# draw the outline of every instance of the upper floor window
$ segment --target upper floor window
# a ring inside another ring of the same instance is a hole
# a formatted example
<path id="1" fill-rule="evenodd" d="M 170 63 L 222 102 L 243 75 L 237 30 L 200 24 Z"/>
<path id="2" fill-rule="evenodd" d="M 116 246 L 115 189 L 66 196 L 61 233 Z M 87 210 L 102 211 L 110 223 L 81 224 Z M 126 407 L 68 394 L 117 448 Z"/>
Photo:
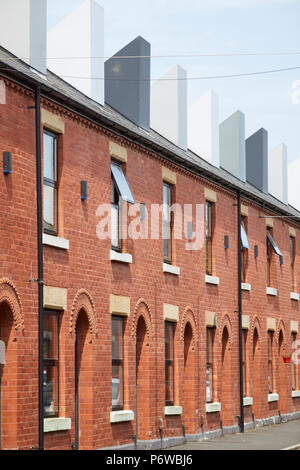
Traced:
<path id="1" fill-rule="evenodd" d="M 172 263 L 172 218 L 171 214 L 172 198 L 172 185 L 165 182 L 163 184 L 163 241 L 164 261 L 167 263 Z"/>
<path id="2" fill-rule="evenodd" d="M 44 163 L 43 182 L 43 199 L 44 221 L 44 232 L 55 235 L 57 235 L 58 229 L 57 225 L 58 221 L 58 181 L 57 177 L 58 169 L 57 171 L 58 147 L 58 136 L 50 131 L 44 130 L 43 137 L 43 159 Z"/>
<path id="3" fill-rule="evenodd" d="M 291 274 L 291 284 L 292 292 L 294 292 L 296 291 L 295 284 L 295 238 L 291 236 L 290 237 L 290 256 Z"/>
<path id="4" fill-rule="evenodd" d="M 122 218 L 121 220 L 122 212 L 122 200 L 131 204 L 135 204 L 135 200 L 133 196 L 132 192 L 123 170 L 122 165 L 115 161 L 112 161 L 111 164 L 111 242 L 113 250 L 122 251 Z"/>
<path id="5" fill-rule="evenodd" d="M 59 415 L 59 312 L 48 310 L 44 312 L 44 321 L 43 344 L 43 380 L 44 416 L 46 417 Z"/>
<path id="6" fill-rule="evenodd" d="M 123 344 L 124 318 L 119 316 L 112 316 L 112 409 L 122 409 L 124 404 L 123 394 L 124 388 L 124 379 Z"/>
<path id="7" fill-rule="evenodd" d="M 267 229 L 267 238 L 266 236 L 267 244 L 267 282 L 269 287 L 273 287 L 274 277 L 274 260 L 273 253 L 274 253 L 281 257 L 281 260 L 283 258 L 282 254 L 271 233 L 269 229 Z"/>
<path id="8" fill-rule="evenodd" d="M 244 284 L 246 282 L 247 274 L 247 257 L 248 251 L 250 248 L 247 234 L 246 229 L 246 217 L 242 217 L 241 226 L 241 276 L 241 280 Z"/>
<path id="9" fill-rule="evenodd" d="M 174 405 L 174 337 L 175 327 L 174 323 L 165 321 L 165 326 L 165 397 L 166 405 L 170 405 L 170 406 Z"/>
<path id="10" fill-rule="evenodd" d="M 213 227 L 213 213 L 214 203 L 207 201 L 206 202 L 206 274 L 208 275 L 212 275 L 213 267 L 213 262 L 212 260 L 213 256 L 212 249 Z"/>

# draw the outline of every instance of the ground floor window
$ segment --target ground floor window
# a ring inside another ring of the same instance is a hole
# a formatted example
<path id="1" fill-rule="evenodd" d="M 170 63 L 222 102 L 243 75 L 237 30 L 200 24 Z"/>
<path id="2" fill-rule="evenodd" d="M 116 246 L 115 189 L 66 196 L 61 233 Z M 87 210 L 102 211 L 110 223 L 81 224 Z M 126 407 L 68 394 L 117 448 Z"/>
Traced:
<path id="1" fill-rule="evenodd" d="M 124 404 L 123 396 L 124 386 L 124 373 L 123 350 L 123 342 L 124 322 L 124 318 L 119 316 L 112 316 L 112 409 L 115 410 L 122 409 Z"/>
<path id="2" fill-rule="evenodd" d="M 174 323 L 169 322 L 165 322 L 165 401 L 167 406 L 171 406 L 174 405 L 174 337 L 175 327 Z"/>
<path id="3" fill-rule="evenodd" d="M 213 402 L 213 348 L 214 332 L 214 328 L 210 327 L 207 327 L 206 330 L 206 400 L 209 404 L 209 402 Z"/>
<path id="4" fill-rule="evenodd" d="M 43 344 L 43 384 L 44 406 L 44 416 L 46 417 L 59 415 L 59 340 L 58 342 L 59 334 L 59 313 L 55 311 L 44 311 L 44 321 Z"/>

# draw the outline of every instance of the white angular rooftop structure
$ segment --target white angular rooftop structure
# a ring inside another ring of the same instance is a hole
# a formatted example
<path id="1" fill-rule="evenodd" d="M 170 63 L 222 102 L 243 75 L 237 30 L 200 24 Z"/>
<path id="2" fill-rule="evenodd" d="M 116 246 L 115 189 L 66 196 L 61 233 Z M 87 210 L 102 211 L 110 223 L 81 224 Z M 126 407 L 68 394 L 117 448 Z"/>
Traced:
<path id="1" fill-rule="evenodd" d="M 47 63 L 46 57 L 47 23 L 47 0 L 0 0 L 0 45 L 42 74 L 46 75 Z"/>
<path id="2" fill-rule="evenodd" d="M 288 200 L 289 204 L 299 211 L 300 211 L 300 158 L 298 158 L 290 163 L 288 167 Z"/>
<path id="3" fill-rule="evenodd" d="M 101 104 L 104 105 L 104 10 L 100 5 L 97 0 L 86 0 L 83 4 L 66 16 L 63 20 L 48 31 L 47 38 L 47 54 L 48 60 L 47 65 L 48 69 L 66 81 L 86 95 Z"/>
<path id="4" fill-rule="evenodd" d="M 185 150 L 187 149 L 187 76 L 186 70 L 177 65 L 171 69 L 151 86 L 150 97 L 150 127 L 175 144 Z"/>
<path id="5" fill-rule="evenodd" d="M 215 166 L 220 167 L 219 146 L 219 99 L 217 94 L 213 90 L 209 90 L 196 101 L 189 106 L 188 115 L 188 148 L 195 153 Z"/>
<path id="6" fill-rule="evenodd" d="M 268 159 L 268 187 L 269 193 L 284 203 L 288 205 L 288 165 L 287 146 L 283 143 L 282 143 L 276 147 L 269 152 Z"/>

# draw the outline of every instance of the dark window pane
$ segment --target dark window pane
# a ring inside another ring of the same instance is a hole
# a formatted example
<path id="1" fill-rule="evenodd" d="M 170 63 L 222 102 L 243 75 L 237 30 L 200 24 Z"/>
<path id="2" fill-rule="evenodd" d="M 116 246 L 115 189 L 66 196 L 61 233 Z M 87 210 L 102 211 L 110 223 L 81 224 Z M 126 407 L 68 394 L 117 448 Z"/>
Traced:
<path id="1" fill-rule="evenodd" d="M 273 391 L 273 332 L 269 331 L 268 334 L 268 383 L 269 393 L 272 393 Z"/>
<path id="2" fill-rule="evenodd" d="M 165 396 L 166 403 L 173 403 L 174 401 L 174 370 L 173 363 L 170 363 L 166 362 L 165 375 L 165 389 L 166 393 Z"/>
<path id="3" fill-rule="evenodd" d="M 119 409 L 123 407 L 123 366 L 123 318 L 115 316 L 112 319 L 112 405 L 113 409 Z"/>
<path id="4" fill-rule="evenodd" d="M 292 291 L 295 291 L 295 241 L 294 237 L 290 237 L 290 249 L 291 267 L 291 277 Z"/>
<path id="5" fill-rule="evenodd" d="M 43 341 L 44 359 L 58 360 L 58 316 L 53 314 L 44 314 L 44 324 Z"/>
<path id="6" fill-rule="evenodd" d="M 134 198 L 128 182 L 120 165 L 116 164 L 112 162 L 111 165 L 111 171 L 115 182 L 118 189 L 119 193 L 123 200 L 133 204 L 135 204 L 135 200 Z"/>
<path id="7" fill-rule="evenodd" d="M 112 368 L 112 407 L 118 408 L 123 406 L 123 366 L 121 365 L 113 365 Z"/>
<path id="8" fill-rule="evenodd" d="M 212 328 L 206 328 L 206 401 L 208 402 L 212 402 L 213 400 L 213 347 L 214 329 Z"/>
<path id="9" fill-rule="evenodd" d="M 206 201 L 206 274 L 211 275 L 212 273 L 212 203 Z"/>
<path id="10" fill-rule="evenodd" d="M 112 319 L 112 359 L 117 359 L 122 360 L 123 358 L 123 319 L 120 317 L 117 318 L 115 317 L 113 318 Z"/>
<path id="11" fill-rule="evenodd" d="M 165 352 L 166 360 L 168 360 L 173 361 L 174 357 L 174 328 L 173 324 L 166 322 L 165 325 L 166 330 L 165 339 Z"/>
<path id="12" fill-rule="evenodd" d="M 297 388 L 297 377 L 296 364 L 293 360 L 292 363 L 292 390 L 296 390 Z M 296 333 L 292 333 L 292 342 L 294 343 L 296 340 Z"/>
<path id="13" fill-rule="evenodd" d="M 165 322 L 165 400 L 168 405 L 174 404 L 174 334 L 175 330 L 174 328 L 174 324 L 169 322 Z"/>
<path id="14" fill-rule="evenodd" d="M 58 415 L 58 367 L 56 366 L 44 365 L 43 380 L 44 409 L 44 416 L 53 416 Z"/>
<path id="15" fill-rule="evenodd" d="M 57 221 L 56 223 L 57 217 L 57 200 L 56 189 L 52 186 L 44 183 L 43 191 L 44 213 L 44 229 L 50 231 L 56 231 Z"/>
<path id="16" fill-rule="evenodd" d="M 56 161 L 57 147 L 57 137 L 46 132 L 44 132 L 43 137 L 43 147 L 44 169 L 44 177 L 53 181 L 56 181 L 57 177 L 56 172 L 57 174 L 57 165 Z"/>
<path id="17" fill-rule="evenodd" d="M 247 375 L 246 377 L 247 371 L 246 356 L 247 350 L 246 352 L 247 336 L 247 332 L 248 331 L 244 330 L 242 332 L 242 348 L 243 356 L 242 354 L 243 372 L 243 395 L 246 396 L 247 396 Z"/>
<path id="18" fill-rule="evenodd" d="M 117 205 L 111 205 L 111 241 L 112 247 L 116 248 L 120 248 L 120 236 L 119 227 L 120 229 L 119 222 L 119 206 Z"/>
<path id="19" fill-rule="evenodd" d="M 164 259 L 166 261 L 171 262 L 172 258 L 172 243 L 171 222 L 171 207 L 172 203 L 171 194 L 172 189 L 170 185 L 164 182 L 163 187 L 163 237 Z"/>

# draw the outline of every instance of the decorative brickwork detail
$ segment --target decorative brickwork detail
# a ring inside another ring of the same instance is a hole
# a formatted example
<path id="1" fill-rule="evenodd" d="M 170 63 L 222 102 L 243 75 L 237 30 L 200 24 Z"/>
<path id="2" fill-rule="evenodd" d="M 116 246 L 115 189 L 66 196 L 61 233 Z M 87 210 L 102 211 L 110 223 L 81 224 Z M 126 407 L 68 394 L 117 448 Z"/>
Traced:
<path id="1" fill-rule="evenodd" d="M 14 324 L 14 327 L 17 332 L 20 332 L 24 330 L 24 320 L 22 312 L 22 307 L 19 295 L 17 290 L 15 286 L 9 279 L 4 278 L 0 280 L 0 304 L 6 302 L 9 306 L 12 312 Z"/>
<path id="2" fill-rule="evenodd" d="M 279 341 L 279 336 L 281 331 L 282 331 L 283 337 L 283 343 L 285 346 L 286 342 L 286 330 L 284 322 L 282 319 L 279 319 L 275 335 L 275 340 L 278 345 Z"/>
<path id="3" fill-rule="evenodd" d="M 81 310 L 84 310 L 87 316 L 89 322 L 90 332 L 90 341 L 97 336 L 97 329 L 95 317 L 95 310 L 94 303 L 91 296 L 88 291 L 84 289 L 80 289 L 77 293 L 74 299 L 71 311 L 69 331 L 75 340 L 75 331 L 77 318 Z"/>
<path id="4" fill-rule="evenodd" d="M 261 327 L 259 318 L 256 316 L 254 316 L 251 326 L 250 333 L 250 341 L 253 346 L 253 342 L 255 329 L 257 330 L 259 342 L 261 341 Z"/>
<path id="5" fill-rule="evenodd" d="M 190 307 L 186 307 L 182 317 L 181 324 L 180 339 L 183 343 L 184 339 L 184 336 L 185 330 L 187 323 L 191 323 L 190 324 L 192 331 L 192 338 L 193 346 L 195 346 L 195 344 L 198 340 L 197 330 L 197 324 L 195 316 L 191 308 Z"/>
<path id="6" fill-rule="evenodd" d="M 136 338 L 138 321 L 141 316 L 143 317 L 146 325 L 147 331 L 147 335 L 148 339 L 153 336 L 152 319 L 152 317 L 150 309 L 145 300 L 141 298 L 137 303 L 135 308 L 134 310 L 132 324 L 132 336 Z"/>
<path id="7" fill-rule="evenodd" d="M 229 316 L 227 315 L 229 314 L 224 314 L 221 319 L 219 329 L 219 340 L 220 344 L 222 344 L 223 334 L 224 329 L 226 326 L 228 333 L 229 349 L 231 349 L 233 342 L 233 334 L 231 321 Z"/>

